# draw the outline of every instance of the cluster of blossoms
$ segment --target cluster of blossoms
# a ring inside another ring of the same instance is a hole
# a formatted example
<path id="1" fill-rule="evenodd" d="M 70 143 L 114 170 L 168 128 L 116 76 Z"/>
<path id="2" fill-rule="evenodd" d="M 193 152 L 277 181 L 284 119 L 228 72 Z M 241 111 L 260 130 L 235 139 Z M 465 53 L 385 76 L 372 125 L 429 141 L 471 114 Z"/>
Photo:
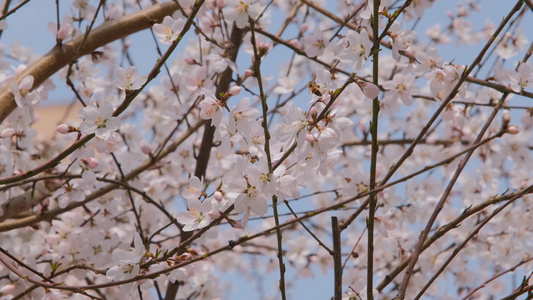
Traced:
<path id="1" fill-rule="evenodd" d="M 163 293 L 178 299 L 208 299 L 231 298 L 223 272 L 235 272 L 246 280 L 260 273 L 282 276 L 286 268 L 291 279 L 310 278 L 337 268 L 338 257 L 343 258 L 341 296 L 352 299 L 393 298 L 400 289 L 408 300 L 420 293 L 437 298 L 454 298 L 476 295 L 506 295 L 531 288 L 526 279 L 517 290 L 506 277 L 489 284 L 510 269 L 520 276 L 532 273 L 533 228 L 526 212 L 533 208 L 529 195 L 532 191 L 531 129 L 533 125 L 533 107 L 515 100 L 533 97 L 533 69 L 526 51 L 526 33 L 512 30 L 495 39 L 496 24 L 474 29 L 469 19 L 473 3 L 448 13 L 448 27 L 437 24 L 424 31 L 409 25 L 426 16 L 434 1 L 420 0 L 400 8 L 397 3 L 381 0 L 376 17 L 372 1 L 341 0 L 323 7 L 309 1 L 187 1 L 157 4 L 140 1 L 144 8 L 107 1 L 102 26 L 130 21 L 129 13 L 160 21 L 151 28 L 158 40 L 152 45 L 161 49 L 151 72 L 117 63 L 134 60 L 129 49 L 148 46 L 148 41 L 129 40 L 120 47 L 101 45 L 88 56 L 74 57 L 57 73 L 60 80 L 69 83 L 75 101 L 81 103 L 77 122 L 58 121 L 54 138 L 43 142 L 33 125 L 39 118 L 38 106 L 56 86 L 32 67 L 41 62 L 13 45 L 10 56 L 28 65 L 10 68 L 6 61 L 0 60 L 0 116 L 7 115 L 0 128 L 0 300 L 26 296 L 38 299 L 147 298 Z M 57 47 L 71 47 L 83 41 L 77 22 L 89 24 L 100 9 L 83 0 L 75 0 L 70 14 L 47 26 Z M 482 62 L 476 72 L 469 67 L 473 60 L 462 57 L 444 58 L 440 53 L 451 38 L 461 45 L 495 42 L 494 49 Z M 438 271 L 456 248 L 459 254 L 441 275 Z M 331 236 L 341 235 L 342 246 L 330 246 Z M 373 257 L 372 277 L 368 278 L 368 257 Z M 332 229 L 332 217 L 340 219 L 340 229 Z M 378 19 L 379 42 L 371 32 Z M 11 101 L 14 111 L 3 111 L 5 101 Z M 438 281 L 424 289 L 435 273 Z M 276 298 L 279 290 L 261 296 Z M 174 55 L 162 54 L 168 48 Z"/>

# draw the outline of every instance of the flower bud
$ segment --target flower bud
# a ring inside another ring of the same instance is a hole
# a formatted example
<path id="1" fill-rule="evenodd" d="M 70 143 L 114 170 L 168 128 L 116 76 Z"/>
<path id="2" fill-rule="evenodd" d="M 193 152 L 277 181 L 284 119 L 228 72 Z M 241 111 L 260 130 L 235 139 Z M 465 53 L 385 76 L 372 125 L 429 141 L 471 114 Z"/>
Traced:
<path id="1" fill-rule="evenodd" d="M 219 218 L 221 214 L 219 210 L 215 209 L 214 209 L 210 211 L 209 211 L 208 215 L 212 218 L 214 219 Z"/>
<path id="2" fill-rule="evenodd" d="M 305 33 L 308 29 L 309 27 L 307 23 L 303 23 L 300 28 L 301 33 Z"/>
<path id="3" fill-rule="evenodd" d="M 271 46 L 270 44 L 264 42 L 260 42 L 258 46 L 259 53 L 258 53 L 260 57 L 262 57 L 270 50 Z"/>
<path id="4" fill-rule="evenodd" d="M 97 162 L 99 161 L 94 158 L 82 158 L 81 160 L 85 166 L 89 169 L 93 169 L 97 167 L 98 167 L 99 163 Z"/>
<path id="5" fill-rule="evenodd" d="M 510 134 L 514 135 L 519 133 L 520 132 L 518 126 L 514 125 L 511 125 L 507 127 L 504 132 Z"/>
<path id="6" fill-rule="evenodd" d="M 146 154 L 148 154 L 146 155 L 151 154 L 152 151 L 151 148 L 147 145 L 146 144 L 142 146 L 141 149 L 142 153 Z"/>
<path id="7" fill-rule="evenodd" d="M 230 96 L 234 96 L 238 95 L 241 91 L 241 87 L 239 86 L 232 86 L 228 91 L 228 93 Z"/>
<path id="8" fill-rule="evenodd" d="M 301 48 L 300 45 L 299 41 L 295 39 L 293 39 L 289 41 L 289 44 L 296 48 Z"/>
<path id="9" fill-rule="evenodd" d="M 255 77 L 255 75 L 253 71 L 251 69 L 247 69 L 244 73 L 245 75 L 251 77 Z"/>
<path id="10" fill-rule="evenodd" d="M 316 119 L 318 115 L 318 111 L 316 107 L 314 106 L 312 107 L 311 108 L 309 112 L 313 120 L 316 121 Z"/>
<path id="11" fill-rule="evenodd" d="M 241 229 L 241 230 L 245 228 L 243 223 L 241 222 L 236 222 L 233 224 L 233 228 L 237 229 Z"/>
<path id="12" fill-rule="evenodd" d="M 502 127 L 505 128 L 508 126 L 511 120 L 511 119 L 510 115 L 509 110 L 503 110 L 502 117 Z"/>
<path id="13" fill-rule="evenodd" d="M 16 286 L 12 284 L 8 284 L 1 287 L 0 288 L 0 294 L 4 295 L 10 294 L 14 289 L 15 291 Z"/>
<path id="14" fill-rule="evenodd" d="M 379 96 L 379 88 L 375 85 L 372 83 L 361 81 L 357 81 L 358 86 L 359 86 L 365 95 L 369 98 L 373 99 Z"/>
<path id="15" fill-rule="evenodd" d="M 220 191 L 216 191 L 214 194 L 214 198 L 217 202 L 221 202 L 223 200 L 223 196 L 221 192 Z"/>
<path id="16" fill-rule="evenodd" d="M 198 63 L 195 59 L 191 58 L 185 58 L 185 62 L 189 65 L 198 65 Z"/>
<path id="17" fill-rule="evenodd" d="M 56 132 L 57 132 L 61 134 L 68 134 L 70 132 L 69 127 L 69 126 L 65 124 L 61 124 L 56 127 Z"/>
<path id="18" fill-rule="evenodd" d="M 70 31 L 71 30 L 70 25 L 66 24 L 69 26 L 64 26 L 66 25 L 61 26 L 60 30 L 58 31 L 56 36 L 58 40 L 62 41 L 66 39 L 67 39 L 68 36 Z"/>
<path id="19" fill-rule="evenodd" d="M 306 134 L 306 138 L 305 138 L 307 142 L 312 143 L 315 141 L 315 137 L 309 132 Z"/>

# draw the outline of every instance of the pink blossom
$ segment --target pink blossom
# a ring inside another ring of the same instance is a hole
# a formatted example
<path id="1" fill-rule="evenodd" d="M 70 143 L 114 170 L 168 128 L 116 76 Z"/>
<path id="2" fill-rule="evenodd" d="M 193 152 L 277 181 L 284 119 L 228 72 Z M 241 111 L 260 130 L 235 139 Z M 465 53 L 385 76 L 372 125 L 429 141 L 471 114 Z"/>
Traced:
<path id="1" fill-rule="evenodd" d="M 108 102 L 104 102 L 98 108 L 94 106 L 88 106 L 80 110 L 79 115 L 84 120 L 79 127 L 81 132 L 85 134 L 90 134 L 95 133 L 96 136 L 106 141 L 111 135 L 112 131 L 117 130 L 120 126 L 120 121 L 117 117 L 113 117 L 113 106 Z"/>
<path id="2" fill-rule="evenodd" d="M 201 118 L 205 120 L 211 119 L 211 125 L 216 127 L 221 123 L 223 112 L 220 100 L 218 100 L 212 92 L 208 90 L 204 90 L 204 99 L 199 104 L 200 110 L 201 108 L 200 114 Z"/>
<path id="3" fill-rule="evenodd" d="M 237 28 L 244 28 L 248 22 L 248 18 L 256 19 L 259 15 L 260 11 L 257 2 L 252 3 L 252 0 L 225 0 L 224 14 L 227 20 L 231 22 L 235 21 Z"/>
<path id="4" fill-rule="evenodd" d="M 394 75 L 393 80 L 389 81 L 383 83 L 383 88 L 389 91 L 385 96 L 384 100 L 391 101 L 396 101 L 399 97 L 405 105 L 411 105 L 413 101 L 412 98 L 412 94 L 418 90 L 414 84 L 415 78 L 413 75 L 406 74 L 406 75 L 398 73 Z"/>
<path id="5" fill-rule="evenodd" d="M 309 57 L 314 57 L 319 56 L 323 54 L 324 50 L 329 44 L 329 39 L 325 38 L 322 31 L 317 28 L 313 32 L 313 33 L 309 35 L 305 35 L 302 40 L 303 45 Z"/>
<path id="6" fill-rule="evenodd" d="M 182 19 L 174 20 L 171 16 L 166 16 L 161 24 L 154 24 L 153 27 L 154 33 L 159 36 L 159 41 L 164 44 L 169 44 L 176 40 L 183 28 L 185 21 Z"/>
<path id="7" fill-rule="evenodd" d="M 364 27 L 360 32 L 349 30 L 346 35 L 346 39 L 347 43 L 345 48 L 341 50 L 338 56 L 340 57 L 342 61 L 345 61 L 353 64 L 353 71 L 356 72 L 362 69 L 370 53 L 372 43 L 369 38 L 367 32 Z"/>
<path id="8" fill-rule="evenodd" d="M 147 75 L 139 76 L 138 71 L 135 66 L 131 66 L 126 70 L 122 69 L 124 68 L 119 67 L 116 72 L 116 86 L 120 89 L 128 91 L 131 90 L 137 90 L 143 86 L 147 79 Z"/>
<path id="9" fill-rule="evenodd" d="M 186 231 L 190 231 L 202 228 L 206 226 L 210 223 L 212 219 L 209 214 L 212 208 L 211 199 L 207 198 L 202 201 L 198 199 L 194 198 L 188 198 L 188 211 L 183 212 L 179 212 L 176 216 L 176 220 L 180 223 L 184 225 L 183 230 Z"/>

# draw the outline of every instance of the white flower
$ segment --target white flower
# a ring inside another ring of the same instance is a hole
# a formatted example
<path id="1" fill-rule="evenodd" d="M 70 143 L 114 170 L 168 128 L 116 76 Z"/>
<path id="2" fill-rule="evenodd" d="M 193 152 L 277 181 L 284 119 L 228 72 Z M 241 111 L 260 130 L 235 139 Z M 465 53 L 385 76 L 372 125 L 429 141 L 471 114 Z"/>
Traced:
<path id="1" fill-rule="evenodd" d="M 260 113 L 258 110 L 252 107 L 249 107 L 250 99 L 246 97 L 241 99 L 237 106 L 231 109 L 230 113 L 229 124 L 229 129 L 232 134 L 234 134 L 238 131 L 243 137 L 248 138 L 251 134 L 256 118 L 259 117 Z"/>
<path id="2" fill-rule="evenodd" d="M 136 232 L 134 239 L 134 246 L 135 248 L 128 251 L 123 250 L 118 248 L 112 251 L 112 255 L 113 261 L 119 265 L 138 264 L 145 253 L 145 249 L 142 241 L 140 235 Z"/>
<path id="3" fill-rule="evenodd" d="M 396 228 L 396 224 L 394 222 L 393 216 L 394 208 L 390 208 L 384 215 L 380 216 L 376 216 L 375 219 L 377 221 L 378 225 L 378 231 L 383 237 L 388 238 L 389 236 L 387 231 L 392 230 Z"/>
<path id="4" fill-rule="evenodd" d="M 189 185 L 187 189 L 183 191 L 182 191 L 181 195 L 185 198 L 189 200 L 190 199 L 197 199 L 202 195 L 203 187 L 203 182 L 198 177 L 194 176 L 192 176 L 189 180 Z"/>
<path id="5" fill-rule="evenodd" d="M 236 73 L 238 73 L 238 71 L 235 63 L 228 58 L 222 56 L 218 54 L 210 54 L 205 57 L 205 59 L 210 61 L 212 63 L 213 71 L 218 73 L 221 72 L 225 71 L 227 67 L 231 67 L 229 68 Z"/>
<path id="6" fill-rule="evenodd" d="M 257 4 L 252 4 L 252 0 L 227 0 L 225 2 L 227 6 L 224 11 L 224 15 L 227 21 L 235 21 L 237 28 L 244 28 L 248 22 L 249 17 L 255 20 L 259 15 L 260 11 Z"/>
<path id="7" fill-rule="evenodd" d="M 200 109 L 201 109 L 200 113 L 200 117 L 206 120 L 211 119 L 211 125 L 216 127 L 220 124 L 222 119 L 223 113 L 222 107 L 220 102 L 212 92 L 204 89 L 204 93 L 205 97 L 199 104 Z"/>
<path id="8" fill-rule="evenodd" d="M 388 100 L 395 101 L 400 98 L 404 104 L 408 106 L 412 104 L 413 101 L 412 96 L 413 92 L 417 90 L 416 86 L 414 84 L 415 79 L 414 75 L 398 73 L 394 75 L 393 80 L 384 82 L 383 84 L 383 88 L 389 91 L 385 96 L 384 100 Z"/>
<path id="9" fill-rule="evenodd" d="M 93 106 L 88 106 L 80 110 L 79 115 L 84 121 L 80 124 L 79 128 L 82 133 L 86 134 L 90 134 L 95 133 L 96 136 L 106 141 L 111 135 L 112 131 L 117 130 L 120 126 L 120 122 L 118 118 L 112 116 L 113 112 L 113 106 L 109 102 L 105 102 L 97 108 Z"/>
<path id="10" fill-rule="evenodd" d="M 513 71 L 509 72 L 510 86 L 515 92 L 519 92 L 523 89 L 533 86 L 533 69 L 530 64 L 522 63 L 518 68 L 517 72 Z"/>
<path id="11" fill-rule="evenodd" d="M 140 268 L 139 263 L 143 257 L 145 253 L 145 249 L 139 234 L 136 232 L 134 239 L 134 248 L 127 251 L 118 248 L 112 251 L 112 259 L 117 265 L 113 266 L 106 272 L 106 276 L 109 280 L 116 281 L 128 279 L 138 275 Z M 130 283 L 122 286 L 122 292 L 128 292 L 133 288 L 134 284 Z"/>
<path id="12" fill-rule="evenodd" d="M 394 22 L 390 29 L 390 36 L 392 40 L 392 55 L 394 59 L 398 59 L 400 50 L 404 51 L 408 48 L 410 43 L 414 40 L 416 33 L 412 30 L 402 30 L 398 22 Z"/>
<path id="13" fill-rule="evenodd" d="M 11 85 L 11 90 L 14 95 L 15 101 L 17 105 L 22 108 L 30 107 L 38 103 L 40 99 L 39 94 L 31 91 L 34 82 L 34 78 L 32 75 L 28 75 L 21 80 L 19 84 L 13 83 Z"/>
<path id="14" fill-rule="evenodd" d="M 366 29 L 362 28 L 360 33 L 352 30 L 348 31 L 346 37 L 348 42 L 348 46 L 340 51 L 339 56 L 342 61 L 349 62 L 353 63 L 353 71 L 356 72 L 360 70 L 364 65 L 370 53 L 372 43 L 369 38 Z"/>
<path id="15" fill-rule="evenodd" d="M 211 217 L 209 215 L 210 210 L 211 212 L 212 204 L 211 199 L 207 198 L 202 202 L 196 198 L 188 198 L 188 206 L 189 210 L 184 212 L 179 212 L 176 216 L 176 220 L 180 223 L 184 225 L 183 230 L 186 231 L 191 231 L 197 229 L 202 228 L 208 225 L 211 221 Z"/>
<path id="16" fill-rule="evenodd" d="M 183 28 L 185 20 L 183 19 L 174 20 L 171 16 L 166 16 L 161 24 L 157 24 L 153 25 L 154 33 L 160 37 L 159 41 L 164 44 L 169 44 L 176 40 Z"/>
<path id="17" fill-rule="evenodd" d="M 119 89 L 128 91 L 129 90 L 136 90 L 142 87 L 142 85 L 147 81 L 147 75 L 139 76 L 137 68 L 135 66 L 131 66 L 126 70 L 120 67 L 116 71 L 116 85 Z"/>
<path id="18" fill-rule="evenodd" d="M 323 31 L 317 28 L 313 32 L 312 34 L 304 36 L 302 40 L 302 43 L 305 49 L 308 56 L 310 57 L 314 57 L 322 55 L 324 53 L 324 49 L 328 46 L 329 40 L 323 36 Z"/>
<path id="19" fill-rule="evenodd" d="M 85 196 L 83 190 L 78 187 L 80 186 L 73 186 L 69 184 L 64 187 L 62 187 L 55 191 L 53 195 L 50 197 L 53 199 L 57 199 L 59 207 L 63 209 L 64 208 L 69 204 L 72 200 L 78 202 L 85 200 Z"/>

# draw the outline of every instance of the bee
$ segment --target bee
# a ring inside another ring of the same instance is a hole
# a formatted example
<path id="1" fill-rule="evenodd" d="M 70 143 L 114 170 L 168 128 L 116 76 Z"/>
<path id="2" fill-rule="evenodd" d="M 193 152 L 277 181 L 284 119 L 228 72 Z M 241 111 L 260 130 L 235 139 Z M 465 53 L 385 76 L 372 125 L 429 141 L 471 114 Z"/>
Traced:
<path id="1" fill-rule="evenodd" d="M 323 94 L 320 89 L 321 87 L 314 81 L 310 81 L 308 85 L 309 91 L 313 94 L 317 95 L 317 96 L 321 97 Z"/>

